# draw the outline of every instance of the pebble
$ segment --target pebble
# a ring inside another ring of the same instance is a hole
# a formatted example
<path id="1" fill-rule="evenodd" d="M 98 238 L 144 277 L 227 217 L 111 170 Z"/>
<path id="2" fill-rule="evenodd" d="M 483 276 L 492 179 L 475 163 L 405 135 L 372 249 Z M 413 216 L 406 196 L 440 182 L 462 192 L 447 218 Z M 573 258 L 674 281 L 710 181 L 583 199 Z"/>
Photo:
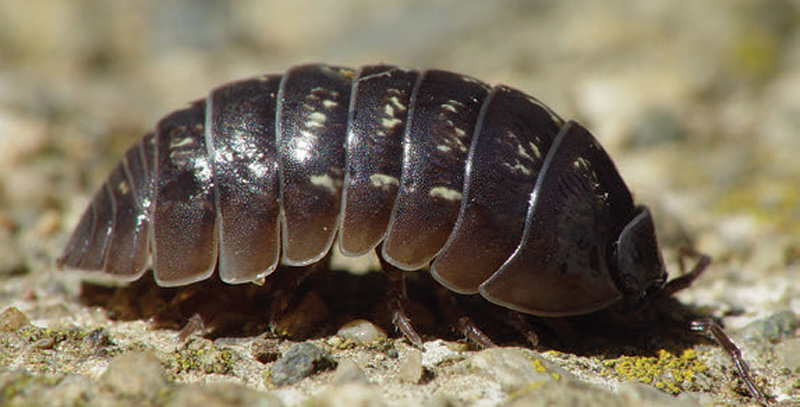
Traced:
<path id="1" fill-rule="evenodd" d="M 553 381 L 545 383 L 540 386 L 533 386 L 520 390 L 506 407 L 570 407 L 574 406 L 589 407 L 637 407 L 641 406 L 656 407 L 699 407 L 700 404 L 688 397 L 674 397 L 639 383 L 631 382 L 623 383 L 615 392 L 583 382 L 570 380 L 571 381 Z"/>
<path id="2" fill-rule="evenodd" d="M 560 382 L 548 382 L 538 387 L 532 387 L 513 400 L 507 407 L 566 407 L 570 406 L 593 407 L 625 407 L 629 405 L 609 391 L 595 387 L 583 382 L 571 381 L 562 381 Z"/>
<path id="3" fill-rule="evenodd" d="M 279 348 L 279 341 L 274 339 L 257 338 L 252 342 L 250 350 L 252 356 L 261 363 L 270 363 L 279 359 L 281 355 Z"/>
<path id="4" fill-rule="evenodd" d="M 304 342 L 296 344 L 289 349 L 273 366 L 270 373 L 270 381 L 274 384 L 279 386 L 293 384 L 315 373 L 322 371 L 329 370 L 335 367 L 336 363 L 327 352 L 310 343 Z"/>
<path id="5" fill-rule="evenodd" d="M 683 393 L 677 397 L 668 394 L 651 387 L 635 381 L 623 382 L 618 388 L 617 393 L 625 403 L 624 406 L 643 406 L 666 407 L 700 407 L 699 403 L 688 396 L 688 393 Z"/>
<path id="6" fill-rule="evenodd" d="M 751 322 L 741 330 L 741 334 L 746 340 L 761 341 L 778 342 L 782 339 L 794 335 L 800 327 L 800 318 L 790 310 L 783 310 L 774 313 L 764 318 Z"/>
<path id="7" fill-rule="evenodd" d="M 409 350 L 400 361 L 397 377 L 401 382 L 414 383 L 419 383 L 424 371 L 422 362 L 423 358 L 422 352 L 416 349 L 409 349 Z"/>
<path id="8" fill-rule="evenodd" d="M 109 401 L 113 400 L 113 395 L 98 391 L 96 383 L 87 377 L 79 375 L 70 375 L 61 380 L 57 385 L 50 389 L 42 389 L 41 393 L 43 400 L 58 400 L 64 406 L 75 406 L 84 405 L 89 400 L 107 400 L 110 402 L 102 405 L 113 404 Z"/>
<path id="9" fill-rule="evenodd" d="M 465 361 L 467 369 L 499 383 L 503 390 L 510 393 L 535 385 L 540 385 L 547 382 L 563 380 L 571 375 L 562 369 L 553 366 L 542 358 L 534 351 L 518 348 L 491 348 L 476 353 Z"/>
<path id="10" fill-rule="evenodd" d="M 437 339 L 423 344 L 424 351 L 422 355 L 422 364 L 425 368 L 432 369 L 437 365 L 446 361 L 458 361 L 463 359 L 466 357 L 456 347 L 457 345 Z"/>
<path id="11" fill-rule="evenodd" d="M 109 390 L 115 394 L 135 400 L 155 400 L 163 390 L 167 389 L 168 385 L 163 369 L 158 360 L 152 355 L 148 353 L 129 353 L 113 358 L 101 378 L 101 382 Z"/>
<path id="12" fill-rule="evenodd" d="M 338 331 L 336 335 L 362 346 L 370 345 L 387 338 L 386 334 L 382 329 L 371 322 L 363 319 L 357 319 L 343 325 Z"/>
<path id="13" fill-rule="evenodd" d="M 783 363 L 784 367 L 793 372 L 797 372 L 800 371 L 800 338 L 793 338 L 784 341 L 776 345 L 775 350 L 778 357 Z"/>
<path id="14" fill-rule="evenodd" d="M 209 383 L 204 385 L 196 384 L 186 385 L 174 391 L 164 405 L 166 407 L 193 407 L 197 406 L 210 407 L 246 407 L 280 407 L 284 406 L 283 402 L 274 395 L 249 389 L 241 385 L 230 383 Z"/>
<path id="15" fill-rule="evenodd" d="M 13 332 L 30 324 L 29 320 L 25 314 L 15 307 L 7 307 L 0 315 L 0 332 Z"/>
<path id="16" fill-rule="evenodd" d="M 381 396 L 380 391 L 376 387 L 362 383 L 355 382 L 351 382 L 335 387 L 329 388 L 318 395 L 310 399 L 304 405 L 308 407 L 381 407 L 386 405 Z"/>
<path id="17" fill-rule="evenodd" d="M 112 346 L 114 345 L 114 343 L 109 336 L 107 332 L 104 328 L 97 328 L 88 333 L 82 340 L 83 345 L 94 348 L 100 348 Z"/>
<path id="18" fill-rule="evenodd" d="M 697 402 L 688 398 L 680 397 L 676 398 L 647 386 L 631 382 L 622 384 L 616 393 L 584 382 L 569 380 L 571 381 L 553 381 L 545 383 L 541 386 L 533 386 L 524 390 L 521 395 L 513 400 L 507 407 L 571 407 L 575 406 L 588 407 L 638 407 L 642 406 L 655 407 L 700 407 Z"/>
<path id="19" fill-rule="evenodd" d="M 365 373 L 357 363 L 350 359 L 345 359 L 338 362 L 338 366 L 334 372 L 334 376 L 331 383 L 338 384 L 342 384 L 350 382 L 369 383 L 369 381 Z"/>

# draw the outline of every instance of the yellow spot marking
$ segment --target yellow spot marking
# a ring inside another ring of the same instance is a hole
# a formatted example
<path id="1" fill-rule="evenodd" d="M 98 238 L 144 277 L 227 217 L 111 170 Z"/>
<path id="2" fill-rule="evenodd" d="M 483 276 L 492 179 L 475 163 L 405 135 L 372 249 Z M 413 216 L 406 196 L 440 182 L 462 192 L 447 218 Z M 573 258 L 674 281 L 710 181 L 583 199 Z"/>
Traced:
<path id="1" fill-rule="evenodd" d="M 402 120 L 394 118 L 390 119 L 382 119 L 381 124 L 384 128 L 388 129 L 392 129 L 402 123 Z"/>
<path id="2" fill-rule="evenodd" d="M 195 140 L 191 137 L 184 137 L 184 138 L 177 140 L 172 140 L 170 143 L 170 148 L 172 149 L 182 147 L 193 144 Z"/>
<path id="3" fill-rule="evenodd" d="M 460 200 L 462 197 L 462 193 L 458 191 L 445 187 L 435 187 L 430 190 L 429 195 L 432 197 L 437 198 L 437 197 L 448 200 Z"/>
<path id="4" fill-rule="evenodd" d="M 117 186 L 117 190 L 122 194 L 127 194 L 130 190 L 130 189 L 126 181 L 121 181 Z"/>
<path id="5" fill-rule="evenodd" d="M 306 127 L 313 127 L 320 128 L 324 127 L 325 121 L 327 120 L 327 116 L 325 114 L 318 112 L 313 112 L 308 115 L 308 120 L 306 123 Z"/>
<path id="6" fill-rule="evenodd" d="M 311 184 L 315 186 L 321 187 L 327 190 L 332 194 L 336 194 L 338 191 L 337 182 L 330 176 L 326 174 L 322 175 L 311 175 L 310 180 Z"/>
<path id="7" fill-rule="evenodd" d="M 382 188 L 393 185 L 396 186 L 400 184 L 398 178 L 389 175 L 381 174 L 372 174 L 369 178 L 373 186 L 378 188 Z"/>

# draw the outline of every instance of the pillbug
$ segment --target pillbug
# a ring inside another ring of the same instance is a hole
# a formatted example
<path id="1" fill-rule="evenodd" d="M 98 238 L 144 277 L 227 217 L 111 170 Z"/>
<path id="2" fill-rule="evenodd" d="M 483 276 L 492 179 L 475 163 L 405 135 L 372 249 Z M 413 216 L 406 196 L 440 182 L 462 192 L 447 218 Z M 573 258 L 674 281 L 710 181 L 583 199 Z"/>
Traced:
<path id="1" fill-rule="evenodd" d="M 87 207 L 58 262 L 61 267 L 98 271 L 124 281 L 136 280 L 152 265 L 156 282 L 162 286 L 181 286 L 209 278 L 216 271 L 226 283 L 263 282 L 279 265 L 307 266 L 325 257 L 338 234 L 339 249 L 347 256 L 359 256 L 376 249 L 388 276 L 395 276 L 430 265 L 430 272 L 439 284 L 458 294 L 477 294 L 497 305 L 526 314 L 551 317 L 587 314 L 626 299 L 640 300 L 682 289 L 701 273 L 708 261 L 701 260 L 692 272 L 669 283 L 656 238 L 653 218 L 646 206 L 637 205 L 608 155 L 589 131 L 576 122 L 564 120 L 538 100 L 507 86 L 491 87 L 473 78 L 440 70 L 418 71 L 383 65 L 366 66 L 357 70 L 323 65 L 305 65 L 292 68 L 282 75 L 268 75 L 218 86 L 206 98 L 166 116 L 128 152 Z M 732 355 L 750 391 L 762 401 L 737 350 L 716 325 L 706 321 L 691 326 L 712 334 Z M 403 290 L 397 290 L 394 322 L 415 344 L 421 342 L 403 312 Z"/>

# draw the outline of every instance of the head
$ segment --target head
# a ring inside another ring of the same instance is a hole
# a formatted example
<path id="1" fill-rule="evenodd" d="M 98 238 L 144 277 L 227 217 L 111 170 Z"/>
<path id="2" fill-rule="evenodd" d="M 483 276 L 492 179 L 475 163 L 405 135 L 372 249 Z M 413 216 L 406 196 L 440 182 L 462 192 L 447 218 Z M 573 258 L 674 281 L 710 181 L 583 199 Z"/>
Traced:
<path id="1" fill-rule="evenodd" d="M 635 301 L 640 300 L 662 289 L 666 281 L 667 276 L 655 234 L 654 224 L 649 208 L 637 205 L 634 218 L 623 228 L 613 246 L 611 270 L 612 277 L 617 287 L 626 297 Z"/>

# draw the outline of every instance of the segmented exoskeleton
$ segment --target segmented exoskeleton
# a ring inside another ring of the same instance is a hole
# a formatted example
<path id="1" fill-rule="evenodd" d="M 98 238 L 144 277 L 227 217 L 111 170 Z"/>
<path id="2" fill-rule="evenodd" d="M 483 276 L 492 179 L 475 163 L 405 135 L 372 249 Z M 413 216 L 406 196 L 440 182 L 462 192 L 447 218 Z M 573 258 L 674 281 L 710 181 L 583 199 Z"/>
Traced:
<path id="1" fill-rule="evenodd" d="M 539 101 L 507 86 L 491 87 L 470 77 L 439 70 L 419 71 L 381 65 L 352 69 L 322 65 L 295 66 L 283 75 L 268 75 L 221 86 L 204 98 L 163 118 L 150 133 L 129 150 L 85 211 L 58 264 L 66 267 L 100 271 L 123 280 L 137 280 L 152 262 L 156 282 L 163 286 L 184 285 L 208 278 L 216 271 L 225 283 L 262 282 L 281 263 L 293 266 L 310 265 L 327 255 L 337 234 L 342 253 L 354 257 L 378 248 L 385 269 L 414 270 L 428 266 L 436 280 L 454 293 L 479 294 L 494 303 L 519 312 L 541 316 L 584 315 L 626 298 L 643 299 L 656 292 L 674 293 L 699 275 L 707 262 L 701 261 L 691 273 L 664 286 L 667 278 L 655 235 L 653 220 L 647 207 L 636 205 L 609 157 L 588 130 L 574 122 L 566 122 Z M 744 363 L 715 324 L 705 322 L 694 327 L 714 334 L 733 355 L 753 394 L 763 400 L 748 378 Z M 395 321 L 414 342 L 414 335 L 401 311 Z"/>

